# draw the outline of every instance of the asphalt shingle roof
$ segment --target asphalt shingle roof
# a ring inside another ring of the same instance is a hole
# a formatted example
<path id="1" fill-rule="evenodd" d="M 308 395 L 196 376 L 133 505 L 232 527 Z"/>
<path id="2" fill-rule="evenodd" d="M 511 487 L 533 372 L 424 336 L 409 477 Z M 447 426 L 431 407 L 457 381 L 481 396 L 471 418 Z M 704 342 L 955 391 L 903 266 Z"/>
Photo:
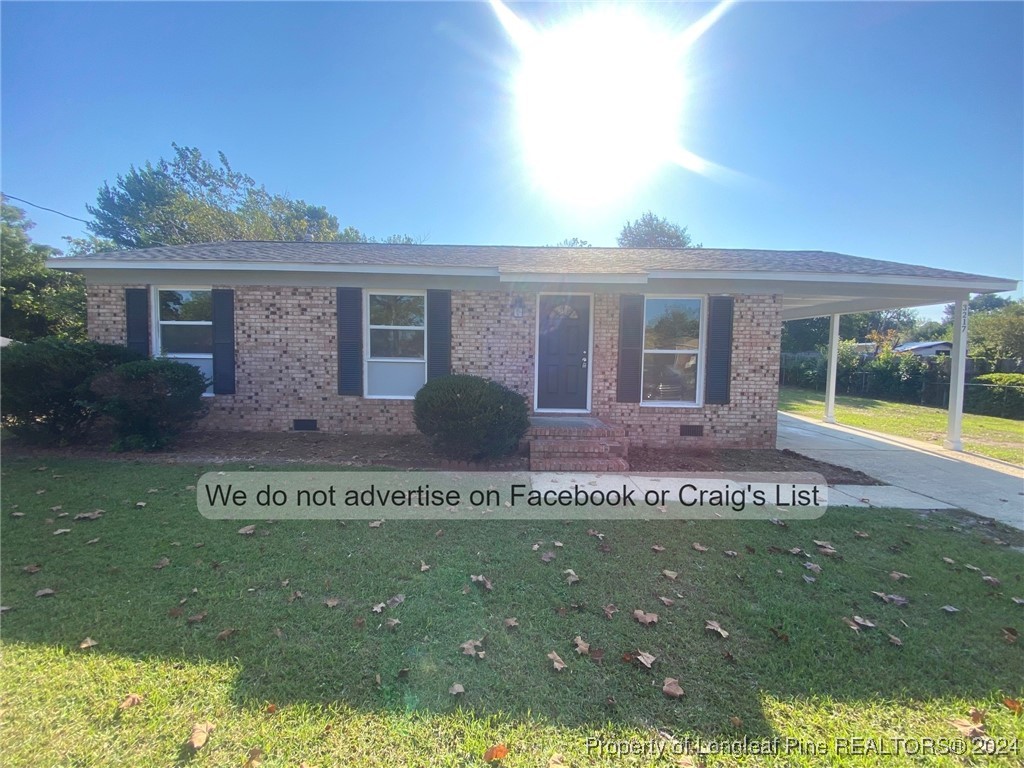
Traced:
<path id="1" fill-rule="evenodd" d="M 679 271 L 796 273 L 907 277 L 959 280 L 970 279 L 993 279 L 981 275 L 819 251 L 787 251 L 746 249 L 584 248 L 463 245 L 421 245 L 261 241 L 227 241 L 222 242 L 107 252 L 74 258 L 76 262 L 115 261 L 141 266 L 148 262 L 187 262 L 224 261 L 365 266 L 407 266 L 453 268 L 492 268 L 504 273 L 597 274 L 643 274 L 661 271 Z"/>

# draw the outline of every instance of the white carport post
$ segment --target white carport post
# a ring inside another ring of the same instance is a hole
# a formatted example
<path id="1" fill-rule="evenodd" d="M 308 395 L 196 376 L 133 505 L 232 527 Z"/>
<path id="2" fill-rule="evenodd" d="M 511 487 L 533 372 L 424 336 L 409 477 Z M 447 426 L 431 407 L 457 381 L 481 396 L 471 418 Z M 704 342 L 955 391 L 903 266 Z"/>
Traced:
<path id="1" fill-rule="evenodd" d="M 950 383 L 947 428 L 947 436 L 944 442 L 946 448 L 957 451 L 962 451 L 962 423 L 967 340 L 969 307 L 968 298 L 956 300 L 955 307 L 953 329 L 953 345 L 951 353 Z"/>
<path id="2" fill-rule="evenodd" d="M 826 384 L 826 404 L 824 422 L 832 424 L 836 423 L 835 414 L 835 400 L 837 369 L 839 336 L 839 328 L 840 314 L 831 315 L 828 351 L 828 358 Z"/>

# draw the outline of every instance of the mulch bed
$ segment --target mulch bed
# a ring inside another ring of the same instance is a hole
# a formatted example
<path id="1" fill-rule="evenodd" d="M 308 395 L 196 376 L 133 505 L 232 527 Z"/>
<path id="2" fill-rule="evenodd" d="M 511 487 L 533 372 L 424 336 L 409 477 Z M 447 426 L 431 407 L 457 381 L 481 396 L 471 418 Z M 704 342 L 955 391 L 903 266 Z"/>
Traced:
<path id="1" fill-rule="evenodd" d="M 405 469 L 528 470 L 528 456 L 518 455 L 497 461 L 470 465 L 451 461 L 437 453 L 422 435 L 358 435 L 315 432 L 236 432 L 194 431 L 180 437 L 173 449 L 150 453 L 111 453 L 105 445 L 91 445 L 54 449 L 32 447 L 15 438 L 3 439 L 5 457 L 66 457 L 170 463 L 288 465 L 318 465 L 348 467 L 384 466 Z M 628 458 L 633 472 L 739 472 L 817 472 L 830 484 L 879 485 L 877 481 L 862 473 L 811 459 L 787 450 L 725 449 L 698 452 L 678 450 L 632 448 Z"/>

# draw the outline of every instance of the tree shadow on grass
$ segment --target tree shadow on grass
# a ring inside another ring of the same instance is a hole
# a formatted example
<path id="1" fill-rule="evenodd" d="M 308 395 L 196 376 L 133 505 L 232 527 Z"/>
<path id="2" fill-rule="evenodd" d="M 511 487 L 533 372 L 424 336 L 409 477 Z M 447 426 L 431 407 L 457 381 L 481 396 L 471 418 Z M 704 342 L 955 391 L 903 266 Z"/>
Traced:
<path id="1" fill-rule="evenodd" d="M 459 708 L 594 730 L 611 723 L 681 729 L 709 738 L 736 738 L 735 716 L 749 737 L 771 737 L 777 728 L 763 709 L 763 697 L 800 700 L 817 697 L 846 702 L 873 700 L 986 699 L 1019 689 L 1019 647 L 1005 643 L 1000 628 L 1019 623 L 1019 608 L 1009 599 L 1020 578 L 1019 555 L 993 540 L 992 529 L 966 527 L 951 518 L 880 512 L 829 511 L 822 519 L 778 526 L 765 522 L 391 522 L 372 530 L 365 522 L 315 521 L 260 522 L 251 536 L 238 535 L 238 523 L 202 519 L 188 490 L 201 470 L 185 467 L 129 466 L 115 477 L 97 477 L 96 464 L 68 462 L 39 474 L 24 465 L 5 472 L 4 507 L 25 513 L 3 525 L 3 602 L 16 608 L 4 617 L 4 641 L 72 648 L 88 635 L 101 643 L 89 653 L 232 664 L 239 670 L 233 696 L 240 706 L 337 703 L 368 711 L 448 714 Z M 56 503 L 70 513 L 105 508 L 99 520 L 68 522 L 49 509 Z M 665 677 L 678 678 L 687 695 L 679 702 L 660 691 Z M 634 608 L 659 614 L 658 623 L 645 627 L 630 617 Z M 459 645 L 480 639 L 484 658 L 466 656 Z M 854 632 L 843 620 L 856 615 L 877 625 Z M 872 591 L 907 597 L 909 606 L 881 601 Z M 649 671 L 634 659 L 640 650 L 657 657 Z M 547 655 L 554 650 L 568 665 L 557 673 Z M 814 540 L 832 542 L 836 554 L 822 555 Z M 573 650 L 577 635 L 590 644 L 588 656 Z M 704 627 L 715 620 L 730 634 L 726 638 Z M 982 580 L 982 573 L 1003 578 L 1003 589 Z M 32 596 L 44 586 L 57 592 L 51 599 Z M 448 692 L 456 681 L 467 691 L 458 698 Z M 888 575 L 895 570 L 912 576 L 897 583 Z M 567 583 L 566 568 L 580 575 L 579 583 Z M 32 575 L 21 569 L 34 562 L 42 567 Z M 961 608 L 955 615 L 940 610 L 947 603 Z M 470 577 L 486 575 L 493 590 Z"/>

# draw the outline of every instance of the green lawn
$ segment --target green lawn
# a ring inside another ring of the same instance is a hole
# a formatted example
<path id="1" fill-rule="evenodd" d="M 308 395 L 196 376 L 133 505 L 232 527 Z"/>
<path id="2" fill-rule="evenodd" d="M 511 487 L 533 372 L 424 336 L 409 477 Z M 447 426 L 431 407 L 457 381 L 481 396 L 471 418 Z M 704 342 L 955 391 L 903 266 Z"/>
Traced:
<path id="1" fill-rule="evenodd" d="M 380 527 L 336 521 L 257 522 L 253 536 L 238 535 L 239 523 L 201 518 L 191 490 L 204 467 L 129 462 L 6 460 L 2 478 L 2 647 L 0 753 L 4 766 L 241 766 L 255 747 L 269 766 L 481 766 L 488 746 L 506 743 L 505 766 L 577 765 L 672 765 L 673 743 L 739 740 L 794 739 L 806 753 L 697 757 L 692 765 L 898 765 L 913 759 L 878 752 L 961 736 L 955 724 L 977 707 L 997 749 L 1024 742 L 1024 722 L 1002 700 L 1024 698 L 1024 642 L 1008 643 L 1005 628 L 1024 630 L 1022 567 L 1022 535 L 958 518 L 893 511 L 829 511 L 822 519 L 779 526 L 766 522 L 386 522 Z M 1020 753 L 993 757 L 923 756 L 916 762 L 936 766 L 1020 765 Z M 618 741 L 652 744 L 665 758 L 621 758 L 611 749 Z M 183 747 L 195 723 L 215 724 L 209 743 L 194 755 Z M 661 692 L 665 677 L 677 678 L 686 695 L 672 700 Z M 639 650 L 656 656 L 651 670 L 622 658 Z M 630 616 L 635 608 L 660 615 L 654 626 L 642 626 Z M 463 655 L 459 644 L 482 639 L 483 659 Z M 878 624 L 855 633 L 843 621 L 855 615 Z M 907 607 L 881 601 L 872 591 L 908 597 Z M 375 614 L 371 607 L 400 593 L 404 601 Z M 838 554 L 820 555 L 814 539 L 831 541 Z M 815 582 L 806 582 L 805 561 L 821 565 Z M 100 519 L 73 521 L 74 514 L 104 509 Z M 134 692 L 142 703 L 122 711 L 117 705 Z M 876 739 L 838 750 L 836 739 Z M 704 628 L 710 619 L 729 632 L 727 639 Z M 573 650 L 577 635 L 590 644 L 589 656 Z M 554 650 L 567 666 L 557 673 L 547 655 Z M 469 578 L 483 574 L 494 584 L 490 592 Z M 588 739 L 600 739 L 607 751 L 588 750 Z M 539 556 L 549 548 L 558 557 L 546 565 Z M 608 619 L 602 608 L 611 602 L 620 610 Z M 448 689 L 458 681 L 466 692 L 456 698 Z M 569 567 L 581 581 L 566 584 Z M 891 570 L 911 578 L 894 582 Z"/>
<path id="2" fill-rule="evenodd" d="M 947 430 L 947 411 L 943 409 L 857 397 L 836 395 L 836 419 L 838 423 L 900 437 L 906 437 L 942 445 Z M 963 414 L 963 446 L 967 451 L 1024 466 L 1024 421 L 969 414 Z M 824 394 L 804 389 L 785 387 L 780 390 L 779 410 L 820 419 L 824 413 Z"/>

